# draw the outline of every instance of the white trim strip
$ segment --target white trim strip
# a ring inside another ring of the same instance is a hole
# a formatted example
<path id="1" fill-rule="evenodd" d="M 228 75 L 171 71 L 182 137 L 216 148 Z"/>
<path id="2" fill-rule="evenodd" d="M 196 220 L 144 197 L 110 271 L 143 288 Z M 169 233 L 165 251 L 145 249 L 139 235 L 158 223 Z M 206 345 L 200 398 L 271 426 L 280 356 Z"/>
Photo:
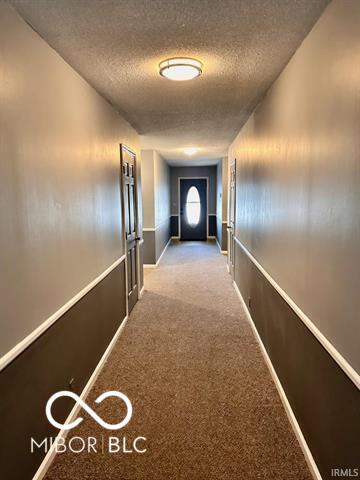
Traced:
<path id="1" fill-rule="evenodd" d="M 102 280 L 125 259 L 125 255 L 123 255 L 95 279 L 72 298 L 64 305 L 34 330 L 0 359 L 0 371 L 2 370 L 20 354 L 52 325 L 74 305 Z"/>
<path id="2" fill-rule="evenodd" d="M 283 388 L 264 345 L 254 323 L 250 313 L 238 287 L 234 280 L 233 282 L 234 288 L 241 302 L 247 318 L 258 342 L 263 356 L 273 380 L 277 389 L 287 415 L 298 441 L 302 450 L 311 473 L 315 480 L 322 480 L 322 478 L 315 461 L 305 439 Z"/>
<path id="3" fill-rule="evenodd" d="M 211 216 L 217 216 L 217 214 L 215 213 L 209 213 L 206 215 Z M 172 217 L 177 217 L 180 215 L 178 214 L 173 214 L 169 217 L 171 218 Z M 207 177 L 201 177 L 204 178 L 209 178 Z M 222 223 L 226 223 L 228 222 L 224 222 Z"/>
<path id="4" fill-rule="evenodd" d="M 95 382 L 115 344 L 122 332 L 129 317 L 126 316 L 123 320 L 104 353 L 80 395 L 80 398 L 84 400 Z M 45 475 L 56 455 L 55 448 L 58 439 L 63 438 L 65 439 L 70 430 L 60 430 L 53 443 L 39 467 L 32 480 L 41 480 Z M 65 422 L 66 425 L 72 422 L 81 407 L 78 403 L 76 403 L 70 413 Z"/>
<path id="5" fill-rule="evenodd" d="M 158 266 L 162 258 L 166 251 L 172 240 L 172 238 L 170 237 L 159 258 L 156 263 L 156 266 Z"/>
<path id="6" fill-rule="evenodd" d="M 310 319 L 282 289 L 270 275 L 259 263 L 241 242 L 234 236 L 235 241 L 254 264 L 281 296 L 293 310 L 332 357 L 347 375 L 351 379 L 358 389 L 360 389 L 360 376 L 344 357 L 340 353 L 324 335 L 319 330 Z"/>
<path id="7" fill-rule="evenodd" d="M 170 220 L 171 216 L 170 216 L 164 220 L 157 225 L 157 226 L 149 228 L 142 228 L 142 231 L 155 231 L 159 228 L 165 223 L 168 221 L 170 222 Z"/>

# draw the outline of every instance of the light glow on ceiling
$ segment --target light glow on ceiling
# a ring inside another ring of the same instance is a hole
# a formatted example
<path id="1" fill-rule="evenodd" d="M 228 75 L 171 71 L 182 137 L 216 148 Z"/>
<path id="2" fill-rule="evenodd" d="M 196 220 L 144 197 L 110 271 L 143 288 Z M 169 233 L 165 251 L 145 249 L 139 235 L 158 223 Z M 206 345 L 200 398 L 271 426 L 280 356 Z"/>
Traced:
<path id="1" fill-rule="evenodd" d="M 196 147 L 185 147 L 183 150 L 185 154 L 191 156 L 195 154 L 198 150 Z"/>
<path id="2" fill-rule="evenodd" d="M 159 65 L 159 71 L 160 75 L 168 79 L 176 81 L 184 81 L 193 79 L 201 75 L 203 66 L 200 61 L 192 58 L 180 57 L 174 57 L 162 61 Z"/>

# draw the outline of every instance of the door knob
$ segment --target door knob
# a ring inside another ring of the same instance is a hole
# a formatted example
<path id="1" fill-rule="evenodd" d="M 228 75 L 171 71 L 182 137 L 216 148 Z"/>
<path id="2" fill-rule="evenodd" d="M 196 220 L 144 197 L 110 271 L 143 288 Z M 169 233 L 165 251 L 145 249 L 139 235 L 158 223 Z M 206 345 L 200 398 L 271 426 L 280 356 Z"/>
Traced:
<path id="1" fill-rule="evenodd" d="M 140 241 L 141 239 L 141 237 L 137 237 L 136 236 L 135 241 Z"/>

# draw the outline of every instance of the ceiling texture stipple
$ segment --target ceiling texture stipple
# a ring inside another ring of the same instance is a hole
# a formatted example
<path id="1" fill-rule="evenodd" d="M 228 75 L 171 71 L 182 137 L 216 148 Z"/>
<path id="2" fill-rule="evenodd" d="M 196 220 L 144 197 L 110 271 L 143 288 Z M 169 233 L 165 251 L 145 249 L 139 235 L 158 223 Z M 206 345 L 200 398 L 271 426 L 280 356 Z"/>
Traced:
<path id="1" fill-rule="evenodd" d="M 172 164 L 212 164 L 226 154 L 228 146 L 289 60 L 321 14 L 329 0 L 76 0 L 9 0 L 19 13 L 48 43 L 134 126 L 141 136 L 143 148 L 157 150 Z M 203 64 L 203 75 L 193 80 L 175 83 L 159 75 L 159 62 L 173 56 L 197 57 Z M 199 147 L 197 153 L 190 158 L 181 149 L 190 146 Z"/>

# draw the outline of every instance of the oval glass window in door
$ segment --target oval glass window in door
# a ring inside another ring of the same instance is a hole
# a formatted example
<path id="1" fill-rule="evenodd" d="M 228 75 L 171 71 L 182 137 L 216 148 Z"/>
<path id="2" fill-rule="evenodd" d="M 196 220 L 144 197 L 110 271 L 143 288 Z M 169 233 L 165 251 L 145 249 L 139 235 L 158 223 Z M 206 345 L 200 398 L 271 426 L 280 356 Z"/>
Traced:
<path id="1" fill-rule="evenodd" d="M 186 199 L 186 208 L 185 206 L 186 214 L 186 218 L 189 225 L 193 227 L 197 226 L 200 220 L 201 208 L 200 196 L 198 189 L 193 185 L 188 191 Z"/>

